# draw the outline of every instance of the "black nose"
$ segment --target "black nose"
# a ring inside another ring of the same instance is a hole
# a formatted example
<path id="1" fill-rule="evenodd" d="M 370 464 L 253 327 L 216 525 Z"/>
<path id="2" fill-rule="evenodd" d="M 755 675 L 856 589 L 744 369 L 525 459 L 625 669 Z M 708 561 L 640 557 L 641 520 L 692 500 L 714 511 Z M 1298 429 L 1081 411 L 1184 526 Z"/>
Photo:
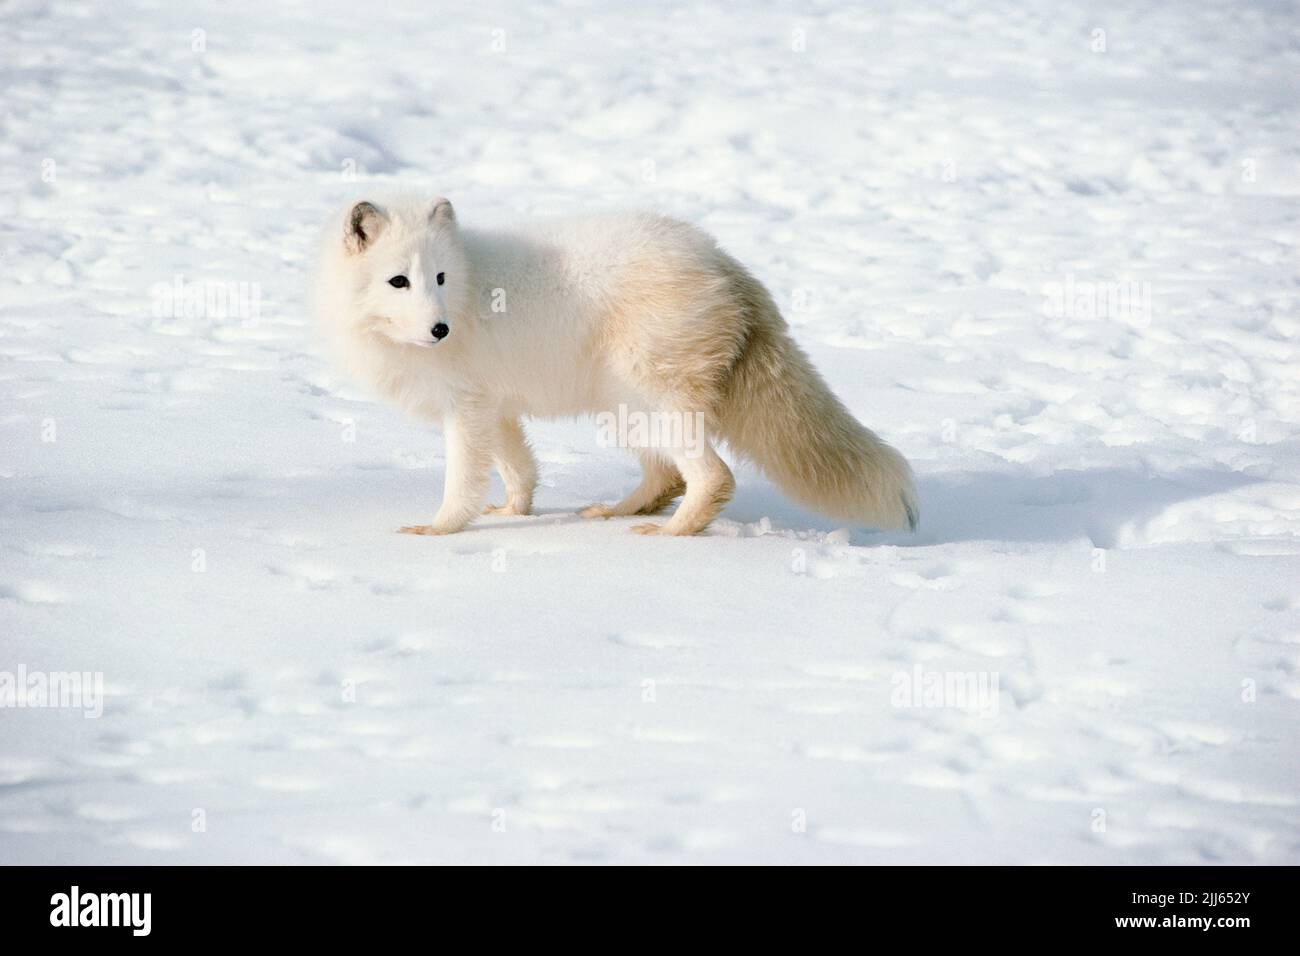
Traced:
<path id="1" fill-rule="evenodd" d="M 435 340 L 440 341 L 448 335 L 450 330 L 447 324 L 440 322 L 431 327 L 431 335 Z"/>

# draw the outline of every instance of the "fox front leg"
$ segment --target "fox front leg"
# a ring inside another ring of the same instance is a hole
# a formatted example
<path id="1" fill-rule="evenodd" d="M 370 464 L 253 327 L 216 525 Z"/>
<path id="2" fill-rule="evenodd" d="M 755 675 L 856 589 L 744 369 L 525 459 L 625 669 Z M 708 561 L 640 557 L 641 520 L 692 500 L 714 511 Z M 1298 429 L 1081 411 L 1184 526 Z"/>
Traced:
<path id="1" fill-rule="evenodd" d="M 499 420 L 497 436 L 493 457 L 506 489 L 507 499 L 504 505 L 486 507 L 485 513 L 503 515 L 526 515 L 531 513 L 532 500 L 537 480 L 537 465 L 520 422 L 517 418 L 510 417 Z"/>
<path id="2" fill-rule="evenodd" d="M 430 525 L 403 526 L 401 533 L 425 535 L 438 535 L 454 533 L 463 529 L 482 511 L 491 469 L 495 421 L 459 409 L 444 420 L 444 431 L 446 466 L 443 500 Z"/>

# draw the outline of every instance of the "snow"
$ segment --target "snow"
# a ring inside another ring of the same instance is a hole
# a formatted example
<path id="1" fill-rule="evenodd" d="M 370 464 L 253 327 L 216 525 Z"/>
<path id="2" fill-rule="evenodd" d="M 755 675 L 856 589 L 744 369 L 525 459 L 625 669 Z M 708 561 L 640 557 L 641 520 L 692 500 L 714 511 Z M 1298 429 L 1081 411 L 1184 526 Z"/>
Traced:
<path id="1" fill-rule="evenodd" d="M 105 697 L 98 720 L 74 708 L 0 707 L 0 863 L 469 862 L 1300 863 L 1300 284 L 1300 19 L 1290 4 L 1043 3 L 620 5 L 562 1 L 472 4 L 44 3 L 8 2 L 0 49 L 0 670 L 102 672 Z M 534 518 L 486 518 L 459 536 L 418 539 L 393 530 L 431 517 L 441 486 L 441 439 L 345 383 L 320 356 L 305 311 L 306 272 L 319 225 L 346 198 L 397 185 L 452 196 L 462 221 L 484 224 L 552 213 L 647 206 L 700 222 L 773 289 L 800 340 L 853 411 L 915 462 L 924 512 L 917 536 L 846 530 L 796 509 L 756 473 L 741 469 L 735 501 L 701 539 L 648 539 L 573 512 L 623 495 L 637 480 L 632 457 L 596 444 L 592 422 L 531 424 L 543 474 Z M 231 289 L 234 316 L 175 307 L 174 288 Z M 920 693 L 934 677 L 983 687 L 974 707 Z"/>

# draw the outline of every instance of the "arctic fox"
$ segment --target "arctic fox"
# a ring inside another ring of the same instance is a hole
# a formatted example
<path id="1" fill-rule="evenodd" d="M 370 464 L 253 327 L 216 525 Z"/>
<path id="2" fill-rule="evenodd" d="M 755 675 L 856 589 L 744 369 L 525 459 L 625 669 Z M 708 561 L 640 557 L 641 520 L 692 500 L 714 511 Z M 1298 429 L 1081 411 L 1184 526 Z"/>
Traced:
<path id="1" fill-rule="evenodd" d="M 431 524 L 400 528 L 415 535 L 457 533 L 481 513 L 493 464 L 503 478 L 508 500 L 488 512 L 517 515 L 530 513 L 538 471 L 519 418 L 611 413 L 683 417 L 703 424 L 703 439 L 644 442 L 637 450 L 644 470 L 640 485 L 620 502 L 585 508 L 583 517 L 653 515 L 682 495 L 682 501 L 665 523 L 633 525 L 642 534 L 690 535 L 702 531 L 727 503 L 735 487 L 731 471 L 713 447 L 721 441 L 758 464 L 794 501 L 838 520 L 879 528 L 916 528 L 918 512 L 911 471 L 904 458 L 848 413 L 792 338 L 770 294 L 751 274 L 698 228 L 661 215 L 638 213 L 549 221 L 510 233 L 461 228 L 449 200 L 400 199 L 350 204 L 328 229 L 316 278 L 315 311 L 321 330 L 346 370 L 358 381 L 418 417 L 442 422 L 446 445 L 445 494 Z"/>

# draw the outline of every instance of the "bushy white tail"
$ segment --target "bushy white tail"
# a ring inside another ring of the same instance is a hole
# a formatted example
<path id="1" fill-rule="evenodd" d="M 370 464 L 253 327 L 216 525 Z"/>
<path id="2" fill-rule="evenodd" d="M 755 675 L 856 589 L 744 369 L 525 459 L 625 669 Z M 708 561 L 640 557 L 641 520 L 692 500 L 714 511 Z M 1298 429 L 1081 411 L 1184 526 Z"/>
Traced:
<path id="1" fill-rule="evenodd" d="M 748 276 L 743 293 L 753 320 L 743 352 L 733 368 L 719 416 L 718 428 L 729 445 L 755 462 L 789 497 L 809 508 L 833 518 L 875 528 L 916 530 L 919 514 L 911 469 L 902 455 L 849 414 L 789 334 L 767 292 Z"/>

